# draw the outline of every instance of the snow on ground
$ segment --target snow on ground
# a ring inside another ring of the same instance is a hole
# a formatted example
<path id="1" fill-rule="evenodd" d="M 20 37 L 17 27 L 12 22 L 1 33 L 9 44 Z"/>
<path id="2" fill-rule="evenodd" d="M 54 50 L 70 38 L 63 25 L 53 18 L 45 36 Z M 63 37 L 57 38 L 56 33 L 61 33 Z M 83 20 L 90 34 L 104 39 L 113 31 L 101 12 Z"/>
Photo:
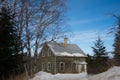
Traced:
<path id="1" fill-rule="evenodd" d="M 36 76 L 32 79 L 29 80 L 120 80 L 120 67 L 114 67 L 112 68 L 107 71 L 96 75 L 88 76 L 87 73 L 72 74 L 57 74 L 53 75 L 49 73 L 43 72 L 38 72 L 38 73 L 34 75 Z"/>
<path id="2" fill-rule="evenodd" d="M 114 67 L 105 72 L 92 76 L 89 77 L 88 80 L 120 80 L 120 67 Z"/>
<path id="3" fill-rule="evenodd" d="M 49 73 L 43 72 L 38 72 L 38 73 L 34 75 L 36 76 L 32 79 L 29 80 L 79 80 L 87 77 L 87 73 L 73 74 L 57 74 L 53 75 Z"/>

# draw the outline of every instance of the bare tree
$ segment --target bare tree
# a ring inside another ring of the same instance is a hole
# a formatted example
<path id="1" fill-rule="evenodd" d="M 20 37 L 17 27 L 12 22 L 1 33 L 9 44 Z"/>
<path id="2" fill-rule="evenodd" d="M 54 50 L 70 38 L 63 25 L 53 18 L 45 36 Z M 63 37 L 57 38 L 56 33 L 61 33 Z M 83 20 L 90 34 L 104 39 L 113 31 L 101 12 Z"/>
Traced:
<path id="1" fill-rule="evenodd" d="M 65 31 L 65 27 L 63 23 L 64 23 L 64 17 L 65 19 L 64 12 L 66 11 L 65 0 L 7 0 L 10 5 L 13 6 L 15 12 L 17 13 L 16 18 L 18 22 L 19 30 L 19 36 L 22 41 L 21 46 L 22 49 L 23 47 L 23 52 L 27 52 L 29 59 L 29 69 L 30 71 L 32 67 L 31 60 L 31 56 L 32 54 L 36 56 L 40 51 L 40 49 L 39 49 L 42 43 L 48 40 L 51 40 L 47 38 L 55 39 L 59 38 L 64 35 L 63 34 Z M 36 60 L 35 61 L 36 63 Z"/>

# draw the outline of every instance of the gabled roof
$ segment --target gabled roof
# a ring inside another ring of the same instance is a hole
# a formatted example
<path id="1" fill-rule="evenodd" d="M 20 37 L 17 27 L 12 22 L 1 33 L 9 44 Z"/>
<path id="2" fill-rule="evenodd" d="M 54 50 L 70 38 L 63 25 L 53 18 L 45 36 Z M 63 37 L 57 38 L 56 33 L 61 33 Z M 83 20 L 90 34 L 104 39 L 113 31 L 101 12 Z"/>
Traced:
<path id="1" fill-rule="evenodd" d="M 47 43 L 47 44 L 53 52 L 55 56 L 70 56 L 83 57 L 87 57 L 83 51 L 75 44 L 70 44 L 56 43 L 55 41 L 51 41 Z"/>

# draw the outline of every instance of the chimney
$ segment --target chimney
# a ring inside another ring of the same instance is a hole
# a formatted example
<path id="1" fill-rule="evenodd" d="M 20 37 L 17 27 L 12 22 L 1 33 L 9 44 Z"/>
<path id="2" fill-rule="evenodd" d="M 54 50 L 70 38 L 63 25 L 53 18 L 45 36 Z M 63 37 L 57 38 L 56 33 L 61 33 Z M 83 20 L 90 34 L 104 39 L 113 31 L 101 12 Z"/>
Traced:
<path id="1" fill-rule="evenodd" d="M 64 39 L 64 43 L 66 46 L 67 42 L 67 39 L 69 39 L 65 37 Z"/>

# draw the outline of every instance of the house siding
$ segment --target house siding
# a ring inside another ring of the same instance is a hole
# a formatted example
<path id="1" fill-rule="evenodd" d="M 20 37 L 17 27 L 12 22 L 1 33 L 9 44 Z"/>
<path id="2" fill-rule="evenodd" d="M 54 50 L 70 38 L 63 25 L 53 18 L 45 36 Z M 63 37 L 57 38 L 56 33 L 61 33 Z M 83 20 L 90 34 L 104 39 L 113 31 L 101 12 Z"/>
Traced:
<path id="1" fill-rule="evenodd" d="M 58 56 L 56 59 L 56 66 L 57 70 L 56 68 L 56 73 L 79 73 L 78 70 L 75 70 L 75 66 L 74 61 L 76 61 L 76 60 L 81 62 L 86 60 L 84 59 L 86 58 L 78 57 L 72 57 L 62 56 Z M 60 62 L 64 62 L 65 64 L 65 70 L 63 71 L 60 70 L 59 62 L 60 64 Z"/>
<path id="2" fill-rule="evenodd" d="M 42 71 L 42 63 L 46 64 L 45 65 L 44 71 L 46 72 L 53 73 L 54 75 L 55 71 L 55 57 L 52 51 L 50 50 L 51 51 L 51 55 L 49 57 L 48 52 L 49 47 L 46 45 L 45 44 L 42 50 L 44 50 L 44 52 L 45 56 L 43 58 L 42 53 L 42 51 L 41 51 L 38 62 L 37 65 L 38 63 L 38 71 Z M 46 69 L 48 68 L 48 65 L 49 61 L 52 65 L 52 66 L 51 70 Z"/>

